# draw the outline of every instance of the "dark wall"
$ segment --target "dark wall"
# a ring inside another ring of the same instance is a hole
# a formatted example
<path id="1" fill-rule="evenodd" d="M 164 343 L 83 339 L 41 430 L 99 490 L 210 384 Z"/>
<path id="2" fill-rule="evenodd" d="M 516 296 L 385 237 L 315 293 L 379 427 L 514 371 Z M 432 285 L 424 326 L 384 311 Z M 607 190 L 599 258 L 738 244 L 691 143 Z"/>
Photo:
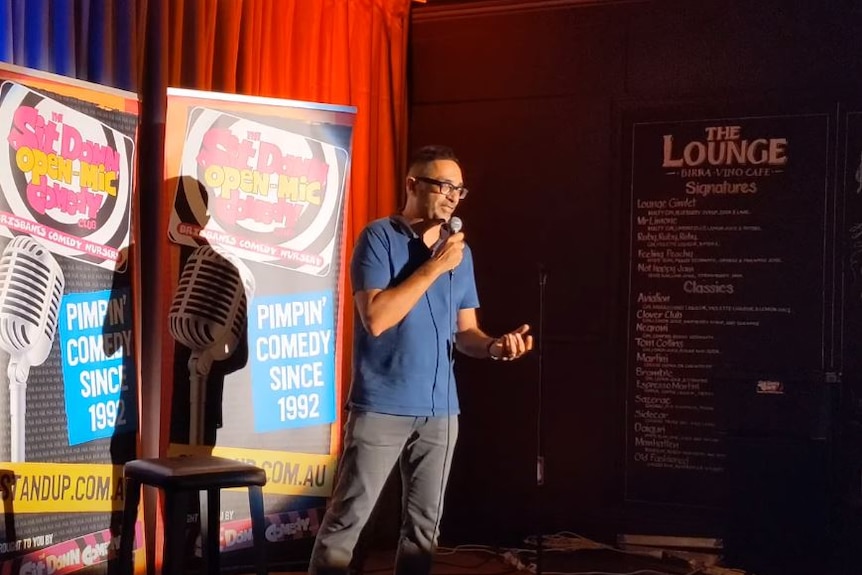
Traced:
<path id="1" fill-rule="evenodd" d="M 483 327 L 497 334 L 526 322 L 536 325 L 540 307 L 539 268 L 547 269 L 541 387 L 538 355 L 513 365 L 459 359 L 457 366 L 463 412 L 461 437 L 447 501 L 442 537 L 449 542 L 510 542 L 530 533 L 572 530 L 607 539 L 620 532 L 698 533 L 722 535 L 727 514 L 714 510 L 636 506 L 623 502 L 624 389 L 620 331 L 625 313 L 622 204 L 618 107 L 634 103 L 753 99 L 778 102 L 804 93 L 840 99 L 862 90 L 862 66 L 858 34 L 862 29 L 862 9 L 852 1 L 802 0 L 660 0 L 639 2 L 608 2 L 530 9 L 528 1 L 486 11 L 478 2 L 415 9 L 411 36 L 411 143 L 451 143 L 462 160 L 471 194 L 459 209 L 476 261 Z M 546 459 L 546 484 L 536 488 L 536 456 L 541 451 Z M 821 465 L 822 449 L 800 462 Z M 825 488 L 820 480 L 811 480 L 811 489 Z"/>

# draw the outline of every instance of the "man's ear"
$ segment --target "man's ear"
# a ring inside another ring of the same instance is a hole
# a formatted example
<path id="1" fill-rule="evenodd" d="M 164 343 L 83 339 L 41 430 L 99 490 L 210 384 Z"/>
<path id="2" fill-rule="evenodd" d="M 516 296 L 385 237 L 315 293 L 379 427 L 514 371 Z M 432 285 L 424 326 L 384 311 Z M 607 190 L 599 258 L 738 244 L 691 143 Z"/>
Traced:
<path id="1" fill-rule="evenodd" d="M 408 176 L 406 179 L 405 188 L 408 195 L 415 194 L 415 187 L 417 183 L 416 178 L 412 176 Z"/>

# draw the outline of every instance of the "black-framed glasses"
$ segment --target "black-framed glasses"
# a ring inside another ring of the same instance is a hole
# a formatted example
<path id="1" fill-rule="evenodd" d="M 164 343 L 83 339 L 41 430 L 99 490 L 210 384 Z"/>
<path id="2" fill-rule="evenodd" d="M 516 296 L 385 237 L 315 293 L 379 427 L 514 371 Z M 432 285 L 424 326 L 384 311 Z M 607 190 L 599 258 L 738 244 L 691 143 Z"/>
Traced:
<path id="1" fill-rule="evenodd" d="M 454 194 L 456 194 L 459 200 L 464 199 L 467 195 L 469 190 L 463 186 L 457 186 L 450 182 L 422 176 L 418 176 L 413 179 L 435 185 L 440 189 L 437 193 L 450 197 Z"/>

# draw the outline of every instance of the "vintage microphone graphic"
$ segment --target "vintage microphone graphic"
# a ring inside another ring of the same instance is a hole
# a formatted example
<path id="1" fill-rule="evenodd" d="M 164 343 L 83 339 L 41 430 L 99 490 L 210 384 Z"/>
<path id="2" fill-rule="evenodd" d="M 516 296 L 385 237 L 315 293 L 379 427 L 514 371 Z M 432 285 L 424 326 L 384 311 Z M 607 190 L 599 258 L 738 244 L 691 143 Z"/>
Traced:
<path id="1" fill-rule="evenodd" d="M 10 354 L 7 372 L 10 392 L 11 462 L 23 462 L 25 458 L 26 389 L 30 368 L 44 363 L 50 353 L 56 333 L 60 308 L 65 282 L 61 268 L 49 251 L 37 240 L 28 236 L 18 236 L 7 245 L 0 260 L 0 346 Z"/>
<path id="2" fill-rule="evenodd" d="M 174 339 L 192 350 L 188 363 L 189 375 L 190 419 L 189 424 L 189 445 L 203 444 L 204 434 L 207 379 L 213 362 L 229 358 L 238 349 L 247 319 L 248 302 L 253 296 L 255 285 L 252 273 L 238 257 L 204 244 L 194 250 L 184 266 L 169 313 L 169 329 Z"/>

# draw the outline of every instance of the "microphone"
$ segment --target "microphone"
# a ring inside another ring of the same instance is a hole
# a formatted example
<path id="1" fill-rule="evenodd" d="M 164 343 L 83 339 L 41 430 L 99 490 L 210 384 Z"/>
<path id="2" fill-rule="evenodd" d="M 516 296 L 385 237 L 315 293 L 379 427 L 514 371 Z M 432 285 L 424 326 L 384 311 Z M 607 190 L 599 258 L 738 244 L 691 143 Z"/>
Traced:
<path id="1" fill-rule="evenodd" d="M 449 220 L 445 225 L 451 235 L 454 234 L 459 233 L 463 226 L 462 219 L 456 216 L 452 216 Z M 454 276 L 454 269 L 449 271 L 450 279 Z"/>
<path id="2" fill-rule="evenodd" d="M 229 358 L 238 348 L 247 320 L 248 301 L 253 297 L 255 286 L 254 277 L 244 262 L 234 255 L 206 244 L 195 249 L 185 263 L 169 312 L 169 330 L 174 339 L 192 351 L 188 362 L 190 410 L 189 431 L 189 445 L 200 445 L 204 439 L 204 418 L 206 402 L 206 385 L 212 362 Z"/>
<path id="3" fill-rule="evenodd" d="M 449 231 L 453 234 L 459 233 L 463 227 L 462 219 L 456 216 L 452 216 L 448 222 L 447 227 Z"/>
<path id="4" fill-rule="evenodd" d="M 7 370 L 10 393 L 11 462 L 24 462 L 25 455 L 26 386 L 30 368 L 44 363 L 50 353 L 56 333 L 62 296 L 65 284 L 63 272 L 51 253 L 37 240 L 28 236 L 18 236 L 7 245 L 0 260 L 0 347 L 10 354 Z"/>

